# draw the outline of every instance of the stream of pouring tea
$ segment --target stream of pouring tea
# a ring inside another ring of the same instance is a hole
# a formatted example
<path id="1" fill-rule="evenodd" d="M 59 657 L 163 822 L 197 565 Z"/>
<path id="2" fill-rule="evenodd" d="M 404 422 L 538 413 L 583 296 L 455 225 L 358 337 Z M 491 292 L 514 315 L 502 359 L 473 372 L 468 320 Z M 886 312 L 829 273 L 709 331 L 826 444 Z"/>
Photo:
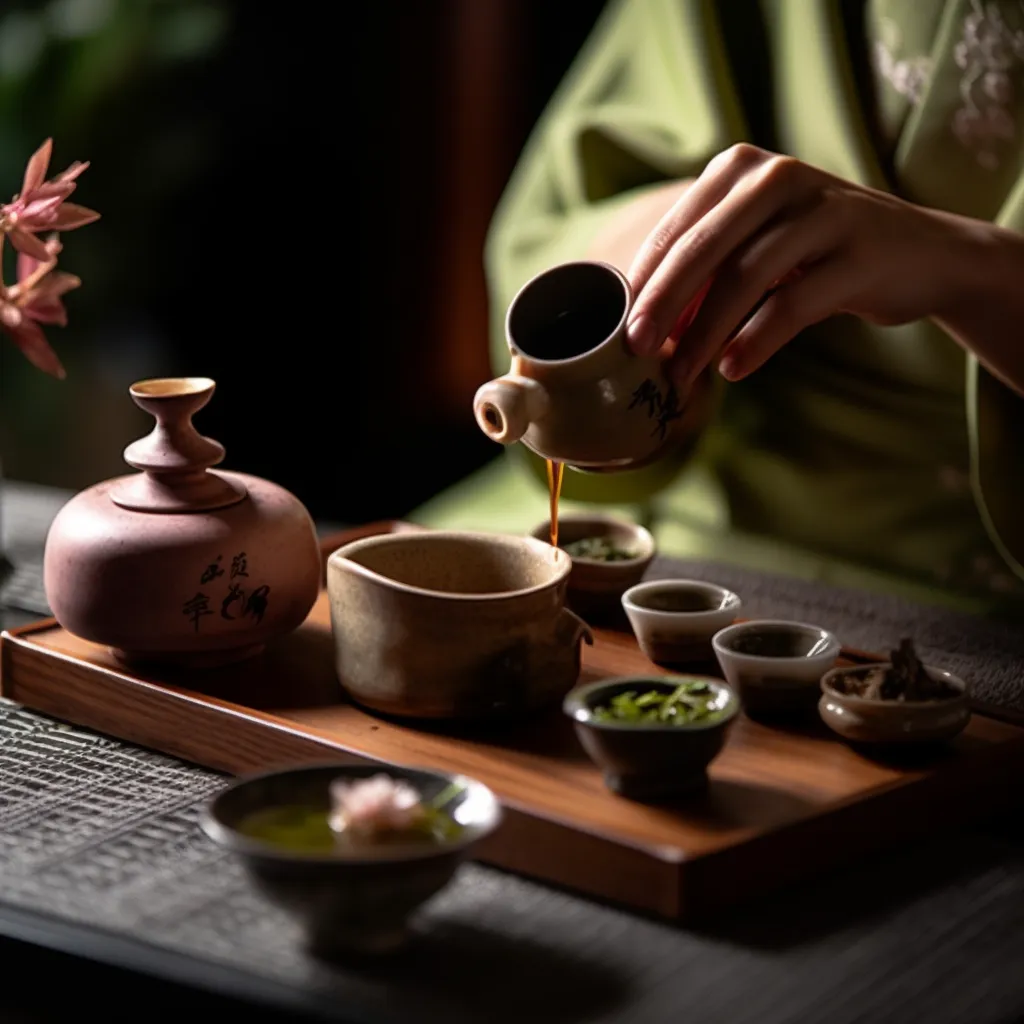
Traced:
<path id="1" fill-rule="evenodd" d="M 550 542 L 553 547 L 558 547 L 558 509 L 564 469 L 564 463 L 548 459 L 546 467 L 549 490 L 550 512 Z"/>

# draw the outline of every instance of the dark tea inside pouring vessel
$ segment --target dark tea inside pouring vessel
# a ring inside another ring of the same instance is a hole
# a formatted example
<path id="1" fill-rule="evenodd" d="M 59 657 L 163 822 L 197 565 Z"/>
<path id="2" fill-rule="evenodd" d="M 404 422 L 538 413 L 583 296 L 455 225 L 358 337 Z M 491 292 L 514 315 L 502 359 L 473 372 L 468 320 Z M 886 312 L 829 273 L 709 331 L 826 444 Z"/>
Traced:
<path id="1" fill-rule="evenodd" d="M 570 359 L 594 349 L 614 334 L 627 315 L 630 299 L 621 279 L 612 269 L 598 263 L 569 263 L 554 268 L 536 278 L 519 293 L 509 310 L 507 326 L 509 339 L 525 356 L 535 360 L 554 361 Z"/>

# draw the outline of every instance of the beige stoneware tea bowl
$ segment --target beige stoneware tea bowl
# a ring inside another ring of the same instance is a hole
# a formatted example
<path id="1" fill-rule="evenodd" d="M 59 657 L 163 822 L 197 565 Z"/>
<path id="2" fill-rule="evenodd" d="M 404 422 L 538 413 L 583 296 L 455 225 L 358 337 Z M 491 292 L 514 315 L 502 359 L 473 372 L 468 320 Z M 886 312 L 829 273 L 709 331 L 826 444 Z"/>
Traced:
<path id="1" fill-rule="evenodd" d="M 356 703 L 383 714 L 417 719 L 488 720 L 514 718 L 558 702 L 576 683 L 580 670 L 582 642 L 593 642 L 588 626 L 564 605 L 572 561 L 566 553 L 534 538 L 465 531 L 425 531 L 374 536 L 353 541 L 333 552 L 327 564 L 327 582 L 337 675 L 343 688 Z"/>

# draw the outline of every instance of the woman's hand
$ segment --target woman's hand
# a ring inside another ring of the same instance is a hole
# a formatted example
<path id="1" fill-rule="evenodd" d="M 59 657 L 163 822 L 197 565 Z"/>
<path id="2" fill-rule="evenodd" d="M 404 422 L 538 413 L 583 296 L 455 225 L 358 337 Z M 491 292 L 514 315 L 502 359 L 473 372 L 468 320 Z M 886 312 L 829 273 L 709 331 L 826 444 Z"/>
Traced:
<path id="1" fill-rule="evenodd" d="M 662 218 L 640 247 L 628 273 L 636 294 L 628 330 L 631 347 L 641 355 L 664 349 L 674 380 L 683 391 L 716 359 L 722 376 L 733 381 L 747 376 L 805 328 L 835 314 L 849 313 L 879 324 L 899 324 L 927 317 L 943 318 L 949 304 L 962 293 L 963 259 L 986 240 L 977 236 L 991 225 L 914 205 L 890 195 L 849 183 L 794 159 L 741 143 L 718 155 Z"/>

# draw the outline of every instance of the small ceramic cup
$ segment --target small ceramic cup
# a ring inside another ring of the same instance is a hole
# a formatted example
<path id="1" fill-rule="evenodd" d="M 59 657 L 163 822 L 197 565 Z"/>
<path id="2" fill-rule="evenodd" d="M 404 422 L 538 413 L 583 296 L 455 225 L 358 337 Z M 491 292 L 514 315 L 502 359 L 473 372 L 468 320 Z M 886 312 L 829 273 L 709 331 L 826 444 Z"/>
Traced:
<path id="1" fill-rule="evenodd" d="M 515 718 L 558 702 L 577 681 L 581 666 L 581 642 L 593 642 L 589 628 L 564 602 L 572 561 L 566 553 L 534 538 L 464 531 L 423 531 L 372 536 L 352 541 L 332 553 L 327 563 L 327 582 L 337 675 L 348 696 L 366 708 L 397 717 L 475 721 Z"/>
<path id="2" fill-rule="evenodd" d="M 577 736 L 585 751 L 602 771 L 605 784 L 614 792 L 631 799 L 654 802 L 681 798 L 705 790 L 708 781 L 707 768 L 723 749 L 730 728 L 740 708 L 739 699 L 731 687 L 719 680 L 700 677 L 653 674 L 649 676 L 615 677 L 577 687 L 563 701 L 563 711 L 572 719 Z M 631 724 L 603 720 L 595 717 L 595 710 L 616 696 L 631 690 L 641 693 L 651 690 L 673 691 L 682 679 L 697 679 L 712 688 L 720 713 L 714 721 L 689 725 Z"/>
<path id="3" fill-rule="evenodd" d="M 312 954 L 327 959 L 388 953 L 402 947 L 409 937 L 408 924 L 415 912 L 448 884 L 475 846 L 499 826 L 503 814 L 495 796 L 485 785 L 462 776 L 400 766 L 329 764 L 279 770 L 237 779 L 211 799 L 201 811 L 200 826 L 209 837 L 238 856 L 258 889 L 299 921 Z M 425 801 L 444 800 L 443 810 L 461 827 L 457 837 L 436 845 L 413 844 L 358 851 L 341 849 L 324 852 L 301 852 L 250 836 L 244 826 L 250 815 L 279 807 L 329 811 L 331 783 L 339 779 L 360 779 L 383 773 L 413 786 Z"/>
<path id="4" fill-rule="evenodd" d="M 812 624 L 782 620 L 760 619 L 733 624 L 716 633 L 712 639 L 713 648 L 726 680 L 738 690 L 744 709 L 750 717 L 764 718 L 813 715 L 821 692 L 820 683 L 824 674 L 834 667 L 841 650 L 839 640 L 828 631 Z"/>
<path id="5" fill-rule="evenodd" d="M 572 567 L 568 582 L 567 603 L 579 614 L 589 621 L 599 622 L 612 614 L 621 616 L 620 598 L 626 590 L 641 580 L 656 554 L 656 543 L 651 533 L 641 525 L 625 518 L 604 514 L 572 514 L 559 517 L 559 547 L 591 539 L 605 541 L 633 557 L 615 560 L 605 560 L 572 553 Z M 532 530 L 531 536 L 549 543 L 551 526 L 548 519 Z"/>
<path id="6" fill-rule="evenodd" d="M 670 446 L 702 427 L 714 410 L 706 397 L 684 401 L 667 375 L 663 359 L 633 355 L 624 337 L 634 295 L 625 274 L 607 263 L 575 260 L 548 268 L 524 284 L 509 305 L 505 321 L 506 340 L 511 357 L 511 372 L 480 385 L 473 402 L 476 424 L 490 439 L 505 445 L 520 441 L 539 456 L 588 470 L 601 471 L 634 468 L 653 462 Z"/>
<path id="7" fill-rule="evenodd" d="M 700 665 L 715 661 L 711 638 L 735 620 L 742 607 L 741 598 L 731 591 L 715 584 L 693 579 L 666 579 L 642 582 L 631 587 L 622 595 L 621 602 L 641 650 L 652 662 L 669 667 Z"/>
<path id="8" fill-rule="evenodd" d="M 820 683 L 821 694 L 818 706 L 822 721 L 842 738 L 858 744 L 901 745 L 940 742 L 951 739 L 963 731 L 971 717 L 969 689 L 965 681 L 949 672 L 933 666 L 925 666 L 925 670 L 931 678 L 944 680 L 957 694 L 951 697 L 924 701 L 901 701 L 864 698 L 844 691 L 843 681 L 853 675 L 860 675 L 878 668 L 890 668 L 892 663 L 882 662 L 875 665 L 862 665 L 833 669 L 824 675 Z"/>

